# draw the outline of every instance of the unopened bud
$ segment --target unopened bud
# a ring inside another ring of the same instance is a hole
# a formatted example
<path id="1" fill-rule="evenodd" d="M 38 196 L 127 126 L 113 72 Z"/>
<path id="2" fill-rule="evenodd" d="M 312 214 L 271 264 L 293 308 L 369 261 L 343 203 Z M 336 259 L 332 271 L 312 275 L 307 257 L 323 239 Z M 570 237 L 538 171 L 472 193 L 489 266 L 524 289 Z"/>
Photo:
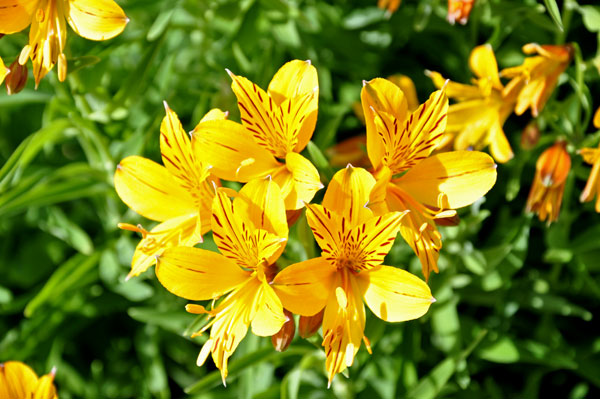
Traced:
<path id="1" fill-rule="evenodd" d="M 318 331 L 321 326 L 323 320 L 324 310 L 323 308 L 320 312 L 312 316 L 301 316 L 299 319 L 299 328 L 298 326 L 299 335 L 303 338 L 307 338 L 313 335 Z"/>
<path id="2" fill-rule="evenodd" d="M 284 309 L 284 313 L 286 320 L 280 330 L 280 331 L 271 337 L 272 343 L 275 350 L 279 352 L 283 352 L 288 348 L 294 337 L 296 328 L 294 319 L 292 313 L 286 309 Z"/>
<path id="3" fill-rule="evenodd" d="M 536 121 L 532 121 L 526 125 L 526 126 L 523 130 L 521 135 L 521 139 L 520 143 L 522 148 L 526 150 L 530 150 L 535 147 L 539 140 L 541 134 L 538 125 Z"/>
<path id="4" fill-rule="evenodd" d="M 20 65 L 17 59 L 9 67 L 10 71 L 6 78 L 6 88 L 8 95 L 19 93 L 25 86 L 27 81 L 28 75 L 28 69 L 26 65 Z"/>

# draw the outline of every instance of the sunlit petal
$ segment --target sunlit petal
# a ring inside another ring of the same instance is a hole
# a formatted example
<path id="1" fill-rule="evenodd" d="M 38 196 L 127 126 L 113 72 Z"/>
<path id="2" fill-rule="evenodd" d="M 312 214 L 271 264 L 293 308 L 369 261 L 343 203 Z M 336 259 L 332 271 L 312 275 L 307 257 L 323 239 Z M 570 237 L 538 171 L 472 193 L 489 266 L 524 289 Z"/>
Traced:
<path id="1" fill-rule="evenodd" d="M 238 196 L 234 198 L 233 204 L 235 213 L 242 216 L 253 229 L 260 229 L 265 230 L 285 239 L 288 235 L 288 228 L 284 203 L 279 186 L 269 178 L 253 180 L 244 185 L 240 191 Z"/>
<path id="2" fill-rule="evenodd" d="M 434 300 L 428 285 L 418 277 L 404 270 L 388 266 L 381 266 L 366 273 L 357 274 L 356 279 L 364 292 L 364 299 L 371 311 L 381 319 L 390 322 L 397 322 L 415 319 L 425 314 Z"/>
<path id="3" fill-rule="evenodd" d="M 485 44 L 474 48 L 470 54 L 469 63 L 471 69 L 478 78 L 489 80 L 489 84 L 496 89 L 502 90 L 503 86 L 499 79 L 498 68 L 495 56 L 491 45 Z"/>
<path id="4" fill-rule="evenodd" d="M 8 361 L 4 363 L 0 363 L 0 393 L 3 393 L 8 399 L 31 398 L 38 384 L 38 378 L 35 372 L 30 367 L 23 363 L 18 361 Z"/>
<path id="5" fill-rule="evenodd" d="M 0 0 L 0 34 L 10 34 L 18 32 L 24 29 L 32 22 L 33 16 L 39 3 L 39 0 Z"/>
<path id="6" fill-rule="evenodd" d="M 192 247 L 177 247 L 168 249 L 157 259 L 156 274 L 161 284 L 175 295 L 191 300 L 205 300 L 217 298 L 237 287 L 249 278 L 249 273 L 242 270 L 236 263 L 217 253 Z"/>
<path id="7" fill-rule="evenodd" d="M 104 40 L 112 38 L 121 33 L 129 20 L 119 5 L 112 0 L 70 0 L 64 3 L 68 5 L 66 18 L 74 32 L 87 39 L 94 40 Z"/>
<path id="8" fill-rule="evenodd" d="M 265 281 L 261 281 L 257 291 L 253 307 L 253 312 L 250 314 L 252 331 L 255 335 L 262 336 L 271 336 L 275 334 L 280 330 L 286 319 L 283 313 L 283 309 L 281 301 L 271 286 Z"/>
<path id="9" fill-rule="evenodd" d="M 289 152 L 286 156 L 285 170 L 280 169 L 280 171 L 273 174 L 273 180 L 279 184 L 285 199 L 285 203 L 286 209 L 292 210 L 301 208 L 312 200 L 317 191 L 324 187 L 321 182 L 318 171 L 310 161 L 301 155 L 294 152 Z"/>
<path id="10" fill-rule="evenodd" d="M 371 209 L 366 208 L 372 188 L 375 184 L 375 180 L 373 176 L 364 169 L 350 166 L 337 172 L 332 179 L 329 184 L 322 203 L 324 207 L 342 216 L 349 222 L 352 228 L 373 216 Z"/>

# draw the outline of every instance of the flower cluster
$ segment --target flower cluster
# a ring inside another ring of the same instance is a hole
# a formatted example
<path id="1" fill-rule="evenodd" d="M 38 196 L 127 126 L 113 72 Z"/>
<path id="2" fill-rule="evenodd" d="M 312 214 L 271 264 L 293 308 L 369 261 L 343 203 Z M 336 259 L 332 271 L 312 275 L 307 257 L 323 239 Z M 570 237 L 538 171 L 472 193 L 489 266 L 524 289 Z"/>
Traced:
<path id="1" fill-rule="evenodd" d="M 149 231 L 140 226 L 121 224 L 122 228 L 143 234 L 133 258 L 130 276 L 136 276 L 156 263 L 156 275 L 161 284 L 172 293 L 192 301 L 212 300 L 210 307 L 194 303 L 186 306 L 188 312 L 207 315 L 208 321 L 194 336 L 211 329 L 197 360 L 201 366 L 210 354 L 225 383 L 228 372 L 228 360 L 249 329 L 258 336 L 272 336 L 277 350 L 288 346 L 295 333 L 292 313 L 299 315 L 301 336 L 312 335 L 322 324 L 327 373 L 330 384 L 336 374 L 350 366 L 363 341 L 370 352 L 369 340 L 364 335 L 366 317 L 364 303 L 380 319 L 396 323 L 421 317 L 435 300 L 426 282 L 400 268 L 382 265 L 399 232 L 420 258 L 426 280 L 432 270 L 437 272 L 437 259 L 442 241 L 435 222 L 455 217 L 457 209 L 473 203 L 492 187 L 497 177 L 493 158 L 478 151 L 457 151 L 432 154 L 443 140 L 447 121 L 448 103 L 445 87 L 433 93 L 423 105 L 416 104 L 414 90 L 407 95 L 394 82 L 379 78 L 363 83 L 361 109 L 367 128 L 368 169 L 348 165 L 335 173 L 328 185 L 321 204 L 311 203 L 317 192 L 324 187 L 316 167 L 300 153 L 312 137 L 317 121 L 319 87 L 316 68 L 308 61 L 294 60 L 282 66 L 265 91 L 249 80 L 228 71 L 241 116 L 241 124 L 228 119 L 227 113 L 213 108 L 187 136 L 174 112 L 168 108 L 161 127 L 160 146 L 164 167 L 138 155 L 123 159 L 115 172 L 115 189 L 124 202 L 141 215 L 161 223 Z M 285 252 L 289 228 L 303 210 L 322 255 L 279 269 L 278 259 Z M 219 253 L 195 247 L 210 230 Z M 245 183 L 238 192 L 220 185 L 221 180 Z"/>
<path id="2" fill-rule="evenodd" d="M 40 377 L 27 365 L 19 361 L 8 361 L 4 363 L 0 363 L 0 398 L 7 399 L 22 399 L 26 398 L 45 399 L 56 399 L 58 398 L 54 384 L 54 380 L 55 370 L 53 369 L 50 373 Z"/>

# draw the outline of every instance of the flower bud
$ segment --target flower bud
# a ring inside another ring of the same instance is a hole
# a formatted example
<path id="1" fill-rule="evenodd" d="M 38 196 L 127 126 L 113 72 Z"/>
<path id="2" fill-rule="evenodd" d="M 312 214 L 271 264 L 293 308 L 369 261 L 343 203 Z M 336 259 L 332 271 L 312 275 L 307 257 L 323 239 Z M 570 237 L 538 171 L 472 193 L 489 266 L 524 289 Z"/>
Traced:
<path id="1" fill-rule="evenodd" d="M 296 328 L 294 319 L 292 313 L 286 309 L 284 309 L 284 313 L 286 320 L 280 330 L 275 334 L 271 338 L 272 344 L 275 350 L 279 352 L 283 352 L 288 348 L 294 337 Z"/>
<path id="2" fill-rule="evenodd" d="M 448 0 L 448 9 L 447 20 L 453 25 L 457 20 L 460 24 L 465 25 L 468 21 L 469 16 L 475 1 L 476 0 Z"/>
<path id="3" fill-rule="evenodd" d="M 20 65 L 17 59 L 9 67 L 10 71 L 6 77 L 6 88 L 8 95 L 19 93 L 25 86 L 27 81 L 28 75 L 28 69 L 26 65 Z"/>
<path id="4" fill-rule="evenodd" d="M 520 143 L 522 148 L 526 150 L 530 150 L 535 147 L 535 146 L 539 140 L 541 134 L 538 125 L 535 120 L 527 124 L 523 130 L 521 135 L 521 139 Z"/>
<path id="5" fill-rule="evenodd" d="M 299 321 L 299 328 L 298 326 L 299 335 L 303 338 L 307 338 L 311 336 L 317 332 L 321 326 L 323 319 L 324 309 L 318 313 L 312 316 L 300 316 Z"/>

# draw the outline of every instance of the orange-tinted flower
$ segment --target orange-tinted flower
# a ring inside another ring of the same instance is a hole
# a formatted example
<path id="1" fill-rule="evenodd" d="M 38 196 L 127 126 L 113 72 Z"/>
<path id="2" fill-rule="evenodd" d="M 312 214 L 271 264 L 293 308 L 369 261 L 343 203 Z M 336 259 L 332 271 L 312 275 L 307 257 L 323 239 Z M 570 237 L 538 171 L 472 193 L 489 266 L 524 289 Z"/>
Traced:
<path id="1" fill-rule="evenodd" d="M 584 189 L 580 196 L 580 202 L 586 202 L 590 201 L 596 196 L 596 201 L 595 208 L 596 212 L 600 213 L 600 196 L 598 195 L 600 191 L 600 142 L 598 148 L 583 148 L 577 152 L 583 157 L 584 162 L 592 165 L 592 169 Z M 595 114 L 599 115 L 600 111 Z"/>
<path id="2" fill-rule="evenodd" d="M 381 9 L 385 9 L 388 14 L 392 14 L 393 13 L 398 9 L 401 3 L 401 0 L 378 0 L 377 6 Z"/>
<path id="3" fill-rule="evenodd" d="M 65 81 L 67 70 L 67 60 L 63 51 L 66 43 L 66 28 L 67 22 L 77 34 L 89 40 L 107 40 L 121 33 L 129 20 L 119 6 L 112 0 L 0 0 L 0 33 L 9 34 L 21 31 L 30 25 L 29 42 L 23 49 L 19 58 L 19 64 L 25 64 L 30 57 L 33 64 L 33 72 L 37 87 L 42 78 L 57 64 L 59 81 Z"/>
<path id="4" fill-rule="evenodd" d="M 544 106 L 557 84 L 559 77 L 569 64 L 573 55 L 573 47 L 570 45 L 541 45 L 534 43 L 530 43 L 523 46 L 522 50 L 526 54 L 538 54 L 535 56 L 526 58 L 521 66 L 514 67 L 505 69 L 501 72 L 501 76 L 513 79 L 506 85 L 506 90 L 511 90 L 514 88 L 520 88 L 515 108 L 515 112 L 518 116 L 522 114 L 529 108 L 531 108 L 531 114 L 535 117 L 541 112 Z"/>
<path id="5" fill-rule="evenodd" d="M 464 26 L 467 23 L 469 16 L 475 2 L 475 0 L 448 0 L 448 13 L 447 18 L 450 23 L 453 24 L 457 21 Z"/>
<path id="6" fill-rule="evenodd" d="M 37 374 L 27 365 L 18 361 L 9 361 L 4 363 L 0 363 L 0 398 L 5 399 L 58 399 L 54 382 L 55 369 L 50 372 L 50 373 L 38 378 Z"/>
<path id="7" fill-rule="evenodd" d="M 536 172 L 533 184 L 530 191 L 526 206 L 526 211 L 537 213 L 541 222 L 547 220 L 547 224 L 556 221 L 558 217 L 565 185 L 571 165 L 571 160 L 569 155 L 566 150 L 566 143 L 563 141 L 557 141 L 554 145 L 544 151 L 540 156 L 536 164 Z"/>
<path id="8" fill-rule="evenodd" d="M 454 149 L 459 150 L 475 149 L 480 150 L 489 146 L 491 155 L 500 163 L 508 162 L 513 156 L 513 152 L 503 130 L 503 124 L 512 112 L 518 91 L 514 88 L 504 87 L 500 81 L 495 57 L 491 45 L 481 45 L 472 50 L 469 61 L 470 66 L 476 77 L 473 85 L 469 85 L 452 82 L 447 82 L 447 95 L 459 102 L 449 107 L 446 134 L 451 136 L 446 140 L 454 140 Z M 447 81 L 438 72 L 428 72 L 434 83 L 440 89 Z"/>

